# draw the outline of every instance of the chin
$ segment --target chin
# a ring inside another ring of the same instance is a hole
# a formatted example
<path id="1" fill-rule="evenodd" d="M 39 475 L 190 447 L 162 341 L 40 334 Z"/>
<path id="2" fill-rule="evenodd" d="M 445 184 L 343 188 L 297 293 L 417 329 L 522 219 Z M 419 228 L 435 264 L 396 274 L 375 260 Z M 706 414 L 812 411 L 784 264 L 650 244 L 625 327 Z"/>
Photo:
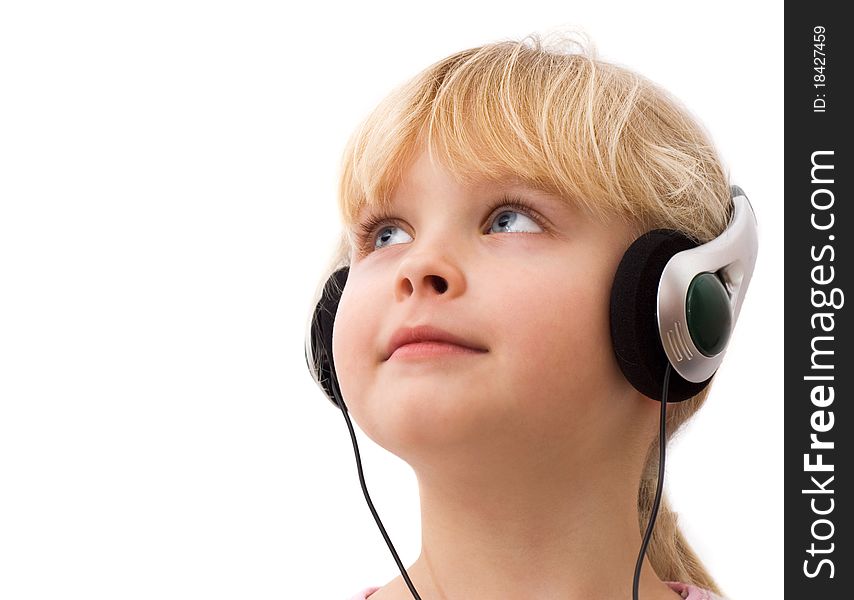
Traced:
<path id="1" fill-rule="evenodd" d="M 484 396 L 463 398 L 431 389 L 426 391 L 414 391 L 396 398 L 393 404 L 379 409 L 371 425 L 372 431 L 367 433 L 378 444 L 411 464 L 422 458 L 429 457 L 430 461 L 453 459 L 469 453 L 487 438 L 493 441 L 506 434 L 507 423 L 503 425 L 497 420 L 501 413 L 487 403 Z"/>

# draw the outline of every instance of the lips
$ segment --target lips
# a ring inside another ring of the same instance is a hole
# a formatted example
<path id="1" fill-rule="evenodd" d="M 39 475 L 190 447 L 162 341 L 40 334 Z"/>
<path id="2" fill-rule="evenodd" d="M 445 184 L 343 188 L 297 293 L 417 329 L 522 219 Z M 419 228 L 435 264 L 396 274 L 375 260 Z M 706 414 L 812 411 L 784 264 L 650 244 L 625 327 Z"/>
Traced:
<path id="1" fill-rule="evenodd" d="M 387 347 L 386 355 L 383 361 L 388 360 L 393 353 L 401 346 L 412 343 L 432 341 L 452 344 L 484 352 L 488 350 L 477 343 L 432 326 L 426 325 L 409 328 L 407 327 L 398 329 L 392 336 Z"/>

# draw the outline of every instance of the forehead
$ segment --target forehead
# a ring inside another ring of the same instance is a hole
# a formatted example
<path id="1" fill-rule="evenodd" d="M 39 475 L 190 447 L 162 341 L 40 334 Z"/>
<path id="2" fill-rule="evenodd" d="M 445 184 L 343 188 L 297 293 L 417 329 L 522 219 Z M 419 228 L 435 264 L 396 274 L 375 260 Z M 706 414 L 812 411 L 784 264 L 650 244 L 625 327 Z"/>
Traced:
<path id="1" fill-rule="evenodd" d="M 474 172 L 462 172 L 449 169 L 444 161 L 438 158 L 435 154 L 431 155 L 426 149 L 421 149 L 401 172 L 401 176 L 392 192 L 392 197 L 403 191 L 413 189 L 432 190 L 438 188 L 443 190 L 466 191 L 489 191 L 506 185 L 523 183 L 523 178 L 510 174 L 497 178 L 489 178 Z"/>
<path id="2" fill-rule="evenodd" d="M 575 210 L 576 203 L 552 190 L 549 185 L 536 182 L 515 174 L 509 173 L 497 178 L 489 178 L 476 173 L 468 173 L 462 174 L 453 172 L 437 159 L 432 159 L 426 150 L 421 150 L 402 172 L 399 179 L 386 199 L 378 203 L 384 206 L 401 206 L 411 202 L 427 202 L 434 200 L 451 198 L 463 201 L 474 201 L 493 198 L 497 193 L 517 194 L 531 200 L 558 208 Z M 370 211 L 371 206 L 364 206 L 363 210 Z"/>

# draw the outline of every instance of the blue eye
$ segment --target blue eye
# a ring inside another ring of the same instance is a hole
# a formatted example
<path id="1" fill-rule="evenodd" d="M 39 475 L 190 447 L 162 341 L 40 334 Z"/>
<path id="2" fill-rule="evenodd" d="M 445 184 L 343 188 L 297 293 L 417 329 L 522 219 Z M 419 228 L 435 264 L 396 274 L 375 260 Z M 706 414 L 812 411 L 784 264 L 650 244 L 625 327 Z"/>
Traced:
<path id="1" fill-rule="evenodd" d="M 515 210 L 502 210 L 492 222 L 498 224 L 500 228 L 504 229 L 510 227 L 518 227 L 520 223 L 524 224 L 526 221 L 534 226 L 537 230 L 542 231 L 538 223 L 534 219 L 519 211 Z M 521 222 L 518 216 L 522 217 Z M 530 233 L 535 233 L 538 231 L 533 231 Z"/>
<path id="2" fill-rule="evenodd" d="M 376 238 L 374 245 L 374 249 L 378 249 L 384 246 L 378 245 L 383 241 L 389 241 L 394 236 L 390 233 L 396 230 L 400 231 L 404 233 L 403 229 L 395 225 L 384 227 L 379 230 L 379 234 Z M 412 238 L 406 234 L 410 239 Z"/>

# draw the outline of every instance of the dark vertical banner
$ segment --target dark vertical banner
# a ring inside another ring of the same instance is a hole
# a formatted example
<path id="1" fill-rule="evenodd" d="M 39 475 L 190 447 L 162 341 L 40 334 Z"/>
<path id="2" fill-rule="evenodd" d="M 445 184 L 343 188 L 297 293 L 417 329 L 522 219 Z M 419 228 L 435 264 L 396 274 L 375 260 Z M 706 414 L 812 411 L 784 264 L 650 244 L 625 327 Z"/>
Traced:
<path id="1" fill-rule="evenodd" d="M 854 533 L 852 527 L 854 476 L 852 472 L 854 364 L 851 350 L 853 339 L 850 299 L 853 262 L 850 237 L 854 236 L 852 141 L 851 112 L 853 108 L 850 77 L 854 66 L 851 50 L 854 33 L 843 13 L 846 3 L 800 2 L 786 4 L 784 57 L 785 63 L 785 201 L 785 296 L 785 394 L 785 596 L 792 599 L 851 598 L 854 587 Z"/>

